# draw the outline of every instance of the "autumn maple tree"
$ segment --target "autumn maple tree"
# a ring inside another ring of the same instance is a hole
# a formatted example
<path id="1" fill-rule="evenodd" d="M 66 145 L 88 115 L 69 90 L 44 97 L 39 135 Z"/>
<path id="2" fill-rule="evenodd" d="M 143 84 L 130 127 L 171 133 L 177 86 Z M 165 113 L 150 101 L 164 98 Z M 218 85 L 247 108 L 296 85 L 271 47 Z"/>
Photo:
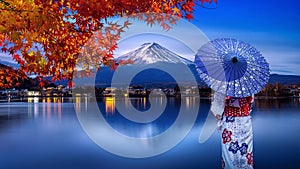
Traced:
<path id="1" fill-rule="evenodd" d="M 159 24 L 163 29 L 168 30 L 176 23 L 177 18 L 183 18 L 192 19 L 195 4 L 216 3 L 218 0 L 51 0 L 47 1 L 43 0 L 0 0 L 0 52 L 8 54 L 20 65 L 18 71 L 4 66 L 0 67 L 0 88 L 12 86 L 18 79 L 26 77 L 26 73 L 35 73 L 39 78 L 51 75 L 53 80 L 62 79 L 72 79 L 76 63 L 81 62 L 83 70 L 87 71 L 92 67 L 97 68 L 101 64 L 115 67 L 116 64 L 113 58 L 113 52 L 117 47 L 117 42 L 120 38 L 120 34 L 131 24 L 127 21 L 121 24 L 107 21 L 112 17 L 132 17 L 144 21 L 150 25 L 155 24 Z M 81 53 L 84 46 L 85 52 Z M 97 38 L 91 38 L 92 36 Z"/>

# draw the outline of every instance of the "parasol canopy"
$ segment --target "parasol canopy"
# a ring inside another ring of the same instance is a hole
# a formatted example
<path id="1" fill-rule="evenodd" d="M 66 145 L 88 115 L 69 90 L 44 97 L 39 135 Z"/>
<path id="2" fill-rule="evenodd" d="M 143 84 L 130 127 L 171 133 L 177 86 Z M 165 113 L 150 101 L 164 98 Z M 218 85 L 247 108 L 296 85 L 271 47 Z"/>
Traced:
<path id="1" fill-rule="evenodd" d="M 257 93 L 261 91 L 268 82 L 270 73 L 269 65 L 265 59 L 259 51 L 247 43 L 235 39 L 229 38 L 221 38 L 209 42 L 202 46 L 198 51 L 195 57 L 195 62 L 198 73 L 201 79 L 210 87 L 217 92 L 224 94 L 228 96 L 237 97 L 245 97 L 250 96 Z"/>

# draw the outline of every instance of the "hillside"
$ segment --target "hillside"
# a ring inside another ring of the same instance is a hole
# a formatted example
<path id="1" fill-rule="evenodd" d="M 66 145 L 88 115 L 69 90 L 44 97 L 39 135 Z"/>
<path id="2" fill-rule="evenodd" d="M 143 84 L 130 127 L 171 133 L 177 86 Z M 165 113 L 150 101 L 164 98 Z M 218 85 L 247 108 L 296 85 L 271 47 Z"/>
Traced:
<path id="1" fill-rule="evenodd" d="M 270 78 L 269 83 L 273 84 L 278 83 L 282 84 L 280 85 L 295 84 L 300 85 L 300 76 L 290 75 L 285 75 L 271 74 Z"/>

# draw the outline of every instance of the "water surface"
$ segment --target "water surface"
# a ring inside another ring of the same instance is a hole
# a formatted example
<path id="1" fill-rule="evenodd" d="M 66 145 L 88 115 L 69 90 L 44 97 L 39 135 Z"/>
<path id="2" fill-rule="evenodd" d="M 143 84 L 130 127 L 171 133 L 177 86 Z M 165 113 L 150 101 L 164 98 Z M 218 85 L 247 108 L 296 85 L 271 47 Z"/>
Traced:
<path id="1" fill-rule="evenodd" d="M 187 111 L 200 101 L 200 106 L 199 113 L 193 128 L 184 140 L 171 150 L 157 156 L 147 158 L 137 159 L 121 157 L 110 153 L 104 150 L 97 145 L 86 135 L 79 122 L 76 115 L 76 110 L 80 104 L 75 103 L 85 103 L 87 98 L 70 99 L 64 98 L 56 98 L 40 99 L 38 103 L 33 101 L 30 103 L 25 102 L 9 103 L 0 103 L 0 169 L 21 169 L 25 168 L 29 169 L 80 168 L 101 169 L 132 168 L 130 169 L 149 168 L 186 168 L 221 168 L 221 142 L 219 133 L 215 132 L 209 140 L 202 144 L 198 144 L 198 137 L 210 107 L 210 99 L 188 98 L 181 105 L 181 101 L 171 97 L 167 101 L 167 107 L 165 111 L 159 118 L 148 124 L 143 124 L 135 123 L 123 117 L 114 106 L 119 102 L 118 100 L 105 98 L 99 100 L 98 104 L 103 116 L 110 125 L 116 130 L 131 137 L 148 137 L 160 134 L 169 128 L 174 122 L 178 114 L 180 106 L 185 106 Z M 255 168 L 276 168 L 280 169 L 285 168 L 300 168 L 300 158 L 299 154 L 300 146 L 300 137 L 299 133 L 300 125 L 300 99 L 286 99 L 278 100 L 274 99 L 272 100 L 256 100 L 255 108 L 252 114 L 253 119 L 254 141 L 254 162 Z M 151 106 L 147 100 L 143 98 L 133 98 L 128 100 L 123 100 L 125 104 L 133 104 L 138 110 L 145 111 Z M 117 143 L 118 140 L 111 140 Z"/>

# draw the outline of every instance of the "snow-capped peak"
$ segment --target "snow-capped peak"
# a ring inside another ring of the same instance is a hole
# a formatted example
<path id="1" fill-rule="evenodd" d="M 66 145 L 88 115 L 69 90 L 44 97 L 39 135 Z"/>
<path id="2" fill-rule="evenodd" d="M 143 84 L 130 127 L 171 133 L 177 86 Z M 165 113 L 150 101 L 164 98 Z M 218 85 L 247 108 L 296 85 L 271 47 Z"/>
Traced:
<path id="1" fill-rule="evenodd" d="M 145 43 L 140 46 L 134 50 L 123 55 L 119 57 L 118 56 L 118 60 L 131 60 L 136 64 L 150 64 L 158 62 L 178 63 L 189 64 L 193 64 L 193 62 L 180 56 L 164 47 L 163 47 L 157 43 L 153 42 L 151 43 Z"/>

